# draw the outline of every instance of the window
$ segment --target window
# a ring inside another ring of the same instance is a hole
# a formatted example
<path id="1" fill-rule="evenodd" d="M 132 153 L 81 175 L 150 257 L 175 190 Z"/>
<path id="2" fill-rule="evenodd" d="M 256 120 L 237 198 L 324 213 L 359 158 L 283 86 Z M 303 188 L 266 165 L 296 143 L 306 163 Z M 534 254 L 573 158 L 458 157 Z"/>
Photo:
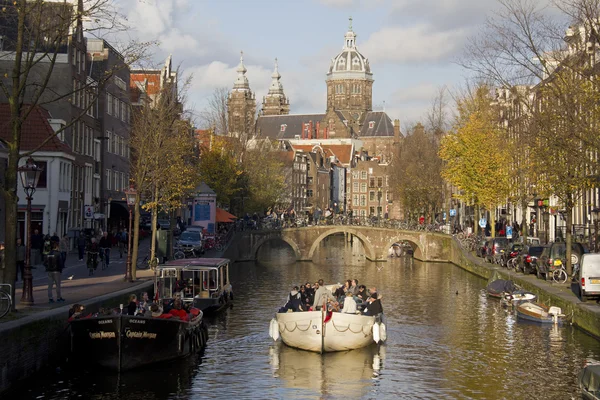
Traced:
<path id="1" fill-rule="evenodd" d="M 117 119 L 119 116 L 119 104 L 120 100 L 116 97 L 114 97 L 113 102 L 113 106 L 114 106 L 113 110 L 113 114 Z"/>
<path id="2" fill-rule="evenodd" d="M 359 195 L 355 194 L 354 196 L 353 194 L 353 206 L 354 206 L 358 207 L 359 205 Z"/>
<path id="3" fill-rule="evenodd" d="M 369 201 L 374 201 L 375 199 L 375 193 L 374 191 L 370 191 L 369 194 Z"/>
<path id="4" fill-rule="evenodd" d="M 375 187 L 375 179 L 374 177 L 370 177 L 369 182 L 369 187 Z"/>
<path id="5" fill-rule="evenodd" d="M 361 179 L 367 179 L 367 172 L 365 171 L 361 171 Z"/>
<path id="6" fill-rule="evenodd" d="M 360 171 L 352 171 L 352 179 L 359 179 L 360 177 Z"/>
<path id="7" fill-rule="evenodd" d="M 105 172 L 106 188 L 107 190 L 111 190 L 111 179 L 112 175 L 110 170 L 108 169 L 107 168 Z"/>
<path id="8" fill-rule="evenodd" d="M 106 108 L 107 114 L 112 115 L 113 103 L 113 98 L 112 94 L 108 93 L 107 94 L 107 106 Z"/>
<path id="9" fill-rule="evenodd" d="M 120 177 L 119 172 L 115 171 L 114 172 L 114 189 L 115 191 L 119 191 L 121 189 L 120 186 Z"/>
<path id="10" fill-rule="evenodd" d="M 367 184 L 365 183 L 361 183 L 361 193 L 366 193 L 367 191 Z"/>
<path id="11" fill-rule="evenodd" d="M 383 187 L 383 179 L 382 177 L 378 177 L 377 180 L 377 186 L 379 187 Z"/>
<path id="12" fill-rule="evenodd" d="M 313 191 L 312 189 L 308 189 L 307 192 L 307 197 L 313 197 Z"/>
<path id="13" fill-rule="evenodd" d="M 308 177 L 307 180 L 307 184 L 313 184 L 313 177 Z"/>
<path id="14" fill-rule="evenodd" d="M 285 132 L 287 127 L 287 124 L 281 124 L 280 129 L 281 132 Z"/>
<path id="15" fill-rule="evenodd" d="M 375 207 L 369 207 L 369 214 L 371 215 L 375 215 Z"/>
<path id="16" fill-rule="evenodd" d="M 360 194 L 360 206 L 366 206 L 366 195 L 362 194 L 361 196 Z"/>
<path id="17" fill-rule="evenodd" d="M 353 182 L 353 192 L 359 192 L 359 182 Z"/>
<path id="18" fill-rule="evenodd" d="M 126 119 L 126 104 L 125 102 L 121 102 L 121 114 L 120 116 L 122 121 L 124 122 Z"/>
<path id="19" fill-rule="evenodd" d="M 369 121 L 369 129 L 373 129 L 375 126 L 375 122 L 373 121 Z"/>
<path id="20" fill-rule="evenodd" d="M 115 134 L 113 134 L 113 140 L 111 142 L 110 152 L 114 154 L 116 153 L 116 147 L 117 147 L 116 143 L 118 139 L 118 136 Z"/>

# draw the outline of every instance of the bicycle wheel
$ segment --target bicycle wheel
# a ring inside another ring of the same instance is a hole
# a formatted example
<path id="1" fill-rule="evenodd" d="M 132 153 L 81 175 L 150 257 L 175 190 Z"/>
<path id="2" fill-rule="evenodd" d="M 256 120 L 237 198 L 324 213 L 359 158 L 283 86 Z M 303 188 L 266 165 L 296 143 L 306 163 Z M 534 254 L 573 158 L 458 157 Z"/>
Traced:
<path id="1" fill-rule="evenodd" d="M 147 255 L 143 257 L 138 257 L 137 263 L 136 264 L 136 268 L 139 270 L 143 270 L 148 269 L 149 265 L 148 262 L 149 256 Z"/>
<path id="2" fill-rule="evenodd" d="M 148 266 L 153 270 L 155 270 L 157 267 L 159 263 L 159 258 L 157 257 L 155 257 L 149 261 L 148 262 Z"/>
<path id="3" fill-rule="evenodd" d="M 218 251 L 222 251 L 223 249 L 223 245 L 220 243 L 216 243 L 215 245 L 215 249 Z"/>
<path id="4" fill-rule="evenodd" d="M 179 251 L 175 252 L 173 257 L 177 260 L 186 258 L 185 257 L 185 253 L 182 251 Z"/>
<path id="5" fill-rule="evenodd" d="M 10 310 L 12 306 L 12 304 L 11 297 L 5 292 L 1 290 L 0 291 L 0 319 L 4 317 Z"/>
<path id="6" fill-rule="evenodd" d="M 566 271 L 563 269 L 558 269 L 554 271 L 552 277 L 555 282 L 560 283 L 564 283 L 566 282 L 568 277 L 567 276 Z"/>

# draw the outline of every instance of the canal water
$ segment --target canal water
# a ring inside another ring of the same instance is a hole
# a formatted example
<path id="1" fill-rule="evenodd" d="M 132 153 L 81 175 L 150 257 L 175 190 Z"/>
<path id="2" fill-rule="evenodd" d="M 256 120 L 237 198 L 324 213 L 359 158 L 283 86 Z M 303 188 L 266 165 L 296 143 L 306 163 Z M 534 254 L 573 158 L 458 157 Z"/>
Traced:
<path id="1" fill-rule="evenodd" d="M 372 263 L 365 261 L 360 243 L 347 244 L 342 236 L 331 236 L 324 241 L 314 263 L 292 261 L 290 249 L 275 244 L 261 249 L 260 256 L 267 261 L 259 263 L 237 263 L 232 267 L 231 278 L 235 293 L 235 307 L 209 323 L 210 340 L 205 351 L 200 356 L 119 375 L 109 372 L 66 366 L 40 374 L 23 385 L 19 394 L 21 399 L 261 399 L 553 399 L 578 398 L 576 375 L 586 361 L 600 360 L 600 342 L 571 327 L 545 327 L 519 321 L 496 300 L 485 296 L 485 281 L 449 264 L 423 263 L 407 258 L 397 258 L 385 263 Z M 349 352 L 320 355 L 291 349 L 268 338 L 268 325 L 276 309 L 282 305 L 291 287 L 309 281 L 343 282 L 346 278 L 355 278 L 369 287 L 375 286 L 382 295 L 388 330 L 387 344 Z"/>

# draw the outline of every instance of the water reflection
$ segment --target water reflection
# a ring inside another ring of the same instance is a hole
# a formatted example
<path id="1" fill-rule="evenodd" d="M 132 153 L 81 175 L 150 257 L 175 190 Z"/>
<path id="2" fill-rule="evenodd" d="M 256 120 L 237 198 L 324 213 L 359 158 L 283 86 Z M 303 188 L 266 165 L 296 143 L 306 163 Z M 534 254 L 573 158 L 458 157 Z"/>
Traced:
<path id="1" fill-rule="evenodd" d="M 365 348 L 344 352 L 328 353 L 323 355 L 291 348 L 277 341 L 269 350 L 270 362 L 273 372 L 273 376 L 283 381 L 285 387 L 293 389 L 303 389 L 304 396 L 330 396 L 334 398 L 342 398 L 352 394 L 357 397 L 361 397 L 369 392 L 372 384 L 372 379 L 379 377 L 380 371 L 384 368 L 385 354 L 385 346 L 372 345 Z"/>

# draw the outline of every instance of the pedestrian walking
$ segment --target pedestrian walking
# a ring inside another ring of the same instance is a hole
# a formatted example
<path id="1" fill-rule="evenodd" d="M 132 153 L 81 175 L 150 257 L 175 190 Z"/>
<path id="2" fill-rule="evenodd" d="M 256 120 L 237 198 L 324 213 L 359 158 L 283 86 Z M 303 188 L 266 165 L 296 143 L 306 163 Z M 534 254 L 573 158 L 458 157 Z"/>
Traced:
<path id="1" fill-rule="evenodd" d="M 17 240 L 16 257 L 17 255 L 16 262 L 16 279 L 18 282 L 19 278 L 19 271 L 21 275 L 21 280 L 23 280 L 24 274 L 25 261 L 26 253 L 26 248 L 21 239 L 19 238 Z"/>
<path id="2" fill-rule="evenodd" d="M 44 263 L 48 276 L 48 295 L 49 303 L 54 303 L 53 296 L 53 286 L 56 285 L 57 302 L 65 302 L 61 295 L 61 274 L 64 268 L 64 264 L 56 242 L 52 242 L 52 248 L 46 256 Z"/>
<path id="3" fill-rule="evenodd" d="M 60 239 L 59 246 L 59 251 L 60 251 L 63 263 L 64 265 L 66 262 L 66 258 L 69 251 L 70 245 L 70 241 L 67 234 L 66 234 Z"/>
<path id="4" fill-rule="evenodd" d="M 79 257 L 79 261 L 83 261 L 85 251 L 86 247 L 86 238 L 83 232 L 81 232 L 80 235 L 77 240 L 78 249 Z"/>
<path id="5" fill-rule="evenodd" d="M 41 259 L 44 242 L 44 238 L 42 234 L 36 229 L 31 237 L 31 265 L 36 265 L 40 263 Z"/>

